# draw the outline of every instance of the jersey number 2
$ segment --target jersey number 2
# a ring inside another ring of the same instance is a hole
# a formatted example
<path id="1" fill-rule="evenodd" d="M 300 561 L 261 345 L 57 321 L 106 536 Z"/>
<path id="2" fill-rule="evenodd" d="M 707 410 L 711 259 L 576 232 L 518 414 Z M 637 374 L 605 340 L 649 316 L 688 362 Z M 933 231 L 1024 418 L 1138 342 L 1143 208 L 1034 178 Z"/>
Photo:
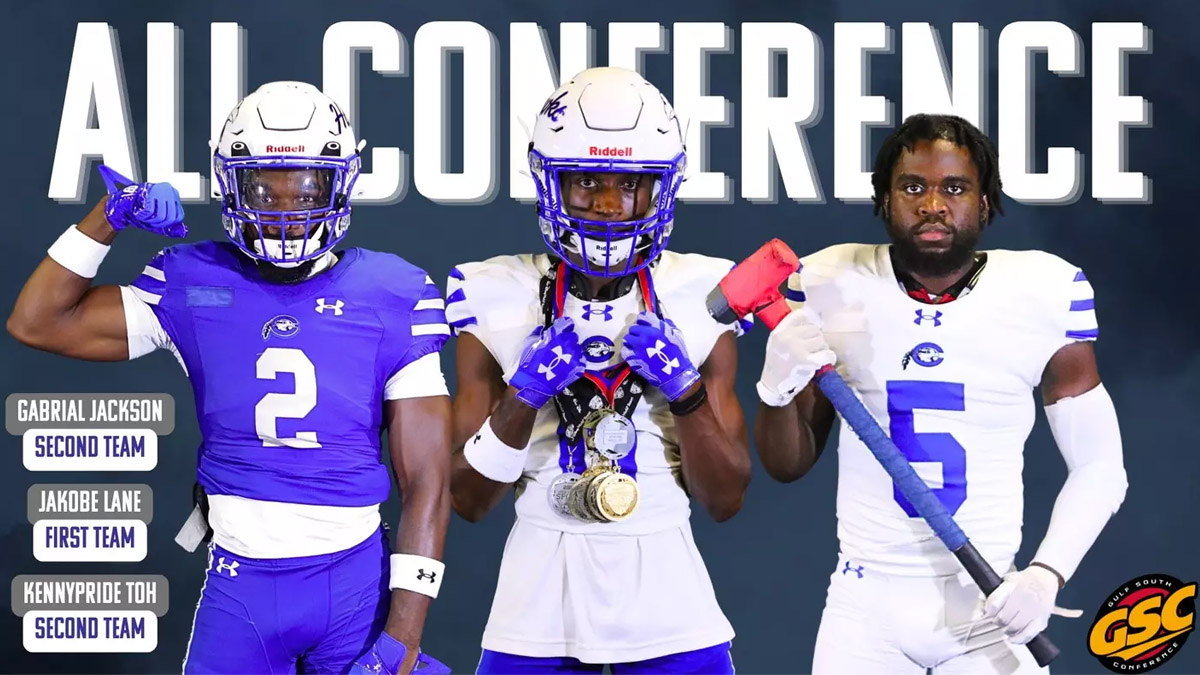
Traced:
<path id="1" fill-rule="evenodd" d="M 277 417 L 302 419 L 313 410 L 317 401 L 315 366 L 303 351 L 293 348 L 272 348 L 265 350 L 256 363 L 257 378 L 261 380 L 275 380 L 278 373 L 290 373 L 294 376 L 295 390 L 293 394 L 268 393 L 255 406 L 255 422 L 257 434 L 265 447 L 320 448 L 315 431 L 299 431 L 294 437 L 278 438 Z"/>
<path id="2" fill-rule="evenodd" d="M 957 383 L 926 381 L 888 381 L 887 387 L 890 422 L 890 436 L 893 442 L 910 463 L 917 462 L 941 463 L 942 467 L 943 487 L 931 490 L 951 515 L 955 514 L 966 499 L 966 452 L 962 445 L 949 433 L 915 433 L 914 411 L 921 409 L 932 410 L 961 411 L 965 409 L 964 385 Z M 919 517 L 918 511 L 893 484 L 895 499 L 909 517 Z"/>

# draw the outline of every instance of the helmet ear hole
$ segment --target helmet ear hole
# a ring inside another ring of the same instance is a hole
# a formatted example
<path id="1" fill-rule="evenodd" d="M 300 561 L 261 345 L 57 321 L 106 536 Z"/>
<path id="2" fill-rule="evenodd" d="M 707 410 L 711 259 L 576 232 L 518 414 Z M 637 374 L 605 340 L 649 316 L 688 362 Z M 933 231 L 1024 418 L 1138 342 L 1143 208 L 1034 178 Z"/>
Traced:
<path id="1" fill-rule="evenodd" d="M 247 157 L 252 156 L 246 143 L 239 141 L 234 141 L 230 147 L 230 153 L 232 157 Z"/>
<path id="2" fill-rule="evenodd" d="M 324 146 L 320 154 L 322 156 L 341 157 L 341 144 L 337 141 L 328 141 Z"/>

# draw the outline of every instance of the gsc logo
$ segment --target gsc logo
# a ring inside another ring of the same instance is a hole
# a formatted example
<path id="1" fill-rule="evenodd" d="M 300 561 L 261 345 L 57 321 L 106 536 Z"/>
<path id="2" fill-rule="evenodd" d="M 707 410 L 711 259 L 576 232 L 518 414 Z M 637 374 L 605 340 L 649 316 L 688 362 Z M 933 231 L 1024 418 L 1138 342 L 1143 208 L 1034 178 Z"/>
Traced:
<path id="1" fill-rule="evenodd" d="M 1111 593 L 1098 611 L 1088 635 L 1088 649 L 1108 670 L 1119 673 L 1144 673 L 1163 665 L 1177 654 L 1195 626 L 1195 609 L 1196 583 L 1183 584 L 1180 580 L 1166 574 L 1150 574 L 1130 580 Z"/>

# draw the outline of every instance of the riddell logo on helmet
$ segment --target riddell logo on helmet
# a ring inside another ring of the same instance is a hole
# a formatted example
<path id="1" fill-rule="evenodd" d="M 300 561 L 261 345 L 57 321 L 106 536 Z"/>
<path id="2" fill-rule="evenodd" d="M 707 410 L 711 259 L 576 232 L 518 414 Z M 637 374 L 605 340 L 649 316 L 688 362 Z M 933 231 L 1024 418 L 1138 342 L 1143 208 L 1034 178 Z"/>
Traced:
<path id="1" fill-rule="evenodd" d="M 625 157 L 632 156 L 632 147 L 616 148 L 618 147 L 605 147 L 589 146 L 589 156 L 614 157 Z"/>
<path id="2" fill-rule="evenodd" d="M 289 146 L 266 145 L 266 152 L 284 153 L 287 152 L 304 152 L 305 148 L 303 145 Z"/>

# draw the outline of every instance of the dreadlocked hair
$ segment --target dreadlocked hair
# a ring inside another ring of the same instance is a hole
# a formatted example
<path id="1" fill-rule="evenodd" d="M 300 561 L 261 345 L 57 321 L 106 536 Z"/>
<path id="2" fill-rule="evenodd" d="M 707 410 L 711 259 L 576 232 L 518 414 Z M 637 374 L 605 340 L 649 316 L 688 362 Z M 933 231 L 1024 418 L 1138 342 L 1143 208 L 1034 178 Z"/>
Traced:
<path id="1" fill-rule="evenodd" d="M 997 213 L 1003 214 L 1001 195 L 1002 185 L 999 173 L 996 147 L 991 139 L 970 122 L 958 116 L 929 114 L 917 114 L 909 117 L 884 141 L 876 157 L 872 175 L 874 214 L 881 215 L 885 202 L 885 198 L 890 189 L 892 172 L 903 151 L 912 151 L 915 144 L 924 141 L 946 140 L 966 149 L 969 153 L 979 175 L 982 194 L 987 197 L 988 209 L 987 223 L 991 222 Z"/>

